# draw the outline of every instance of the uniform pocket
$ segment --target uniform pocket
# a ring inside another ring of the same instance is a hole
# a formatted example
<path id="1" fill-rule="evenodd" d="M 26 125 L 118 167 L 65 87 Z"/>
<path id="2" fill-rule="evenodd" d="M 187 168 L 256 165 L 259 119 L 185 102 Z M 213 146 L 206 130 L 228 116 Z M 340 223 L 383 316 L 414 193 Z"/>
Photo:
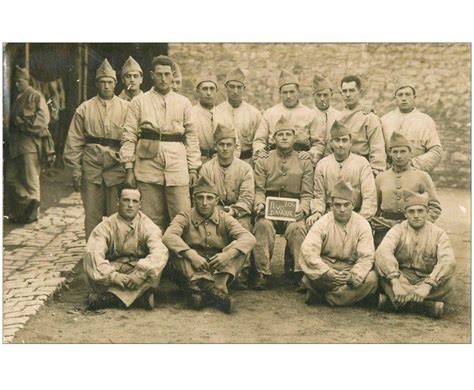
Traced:
<path id="1" fill-rule="evenodd" d="M 158 153 L 159 147 L 159 141 L 143 139 L 138 140 L 137 149 L 137 156 L 142 159 L 151 159 L 155 158 Z"/>

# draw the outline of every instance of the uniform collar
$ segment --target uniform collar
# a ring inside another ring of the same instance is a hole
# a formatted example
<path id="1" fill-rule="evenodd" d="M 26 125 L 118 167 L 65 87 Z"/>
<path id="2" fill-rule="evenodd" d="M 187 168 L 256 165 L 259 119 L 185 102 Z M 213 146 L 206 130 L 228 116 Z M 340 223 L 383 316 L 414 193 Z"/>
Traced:
<path id="1" fill-rule="evenodd" d="M 217 208 L 217 206 L 214 210 L 214 211 L 209 218 L 205 218 L 199 214 L 196 207 L 192 208 L 191 218 L 192 223 L 196 229 L 200 224 L 201 224 L 206 221 L 210 221 L 214 223 L 216 225 L 218 225 L 219 221 L 219 212 Z"/>
<path id="2" fill-rule="evenodd" d="M 128 221 L 121 217 L 120 214 L 117 213 L 117 218 L 118 220 L 132 229 L 135 230 L 138 223 L 140 219 L 141 213 L 141 211 L 139 211 L 132 221 Z"/>
<path id="3" fill-rule="evenodd" d="M 287 153 L 286 154 L 281 152 L 280 150 L 276 149 L 275 148 L 277 155 L 281 158 L 287 158 L 293 154 L 294 150 L 292 147 L 291 151 L 290 151 Z"/>
<path id="4" fill-rule="evenodd" d="M 392 166 L 392 171 L 395 173 L 402 173 L 406 171 L 408 171 L 412 168 L 409 163 L 408 165 L 407 163 L 406 169 L 400 170 L 394 166 Z"/>
<path id="5" fill-rule="evenodd" d="M 108 104 L 113 102 L 117 97 L 115 94 L 114 95 L 111 99 L 107 100 L 102 99 L 99 95 L 97 95 L 97 99 L 100 104 L 105 107 Z"/>
<path id="6" fill-rule="evenodd" d="M 155 94 L 164 98 L 168 97 L 175 93 L 172 89 L 166 94 L 162 94 L 156 90 L 154 86 L 152 87 L 151 87 L 150 91 Z"/>

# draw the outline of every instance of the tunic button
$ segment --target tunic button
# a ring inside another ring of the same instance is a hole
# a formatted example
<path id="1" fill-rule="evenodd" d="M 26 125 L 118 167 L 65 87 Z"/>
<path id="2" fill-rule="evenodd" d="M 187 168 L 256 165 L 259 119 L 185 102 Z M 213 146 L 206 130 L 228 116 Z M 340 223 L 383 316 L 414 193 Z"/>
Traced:
<path id="1" fill-rule="evenodd" d="M 210 236 L 212 234 L 209 232 L 208 231 L 207 236 Z"/>
<path id="2" fill-rule="evenodd" d="M 283 184 L 281 187 L 282 191 L 283 190 L 286 188 Z"/>
<path id="3" fill-rule="evenodd" d="M 400 200 L 400 197 L 397 197 L 397 200 Z"/>
<path id="4" fill-rule="evenodd" d="M 401 186 L 397 186 L 397 189 L 401 189 Z"/>
<path id="5" fill-rule="evenodd" d="M 283 176 L 286 176 L 288 174 L 285 172 L 283 172 Z"/>
<path id="6" fill-rule="evenodd" d="M 397 175 L 397 178 L 401 178 L 401 176 L 399 175 Z"/>
<path id="7" fill-rule="evenodd" d="M 286 160 L 282 160 L 282 163 L 286 163 Z"/>

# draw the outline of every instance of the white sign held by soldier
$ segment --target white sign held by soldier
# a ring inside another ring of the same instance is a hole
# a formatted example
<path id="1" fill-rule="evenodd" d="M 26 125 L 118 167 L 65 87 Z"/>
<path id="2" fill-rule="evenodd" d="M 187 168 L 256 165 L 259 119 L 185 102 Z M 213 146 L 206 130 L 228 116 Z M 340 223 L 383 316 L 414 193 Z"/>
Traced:
<path id="1" fill-rule="evenodd" d="M 296 221 L 295 216 L 299 206 L 299 200 L 291 198 L 276 197 L 268 196 L 266 197 L 265 214 L 265 218 L 270 220 L 289 221 Z"/>

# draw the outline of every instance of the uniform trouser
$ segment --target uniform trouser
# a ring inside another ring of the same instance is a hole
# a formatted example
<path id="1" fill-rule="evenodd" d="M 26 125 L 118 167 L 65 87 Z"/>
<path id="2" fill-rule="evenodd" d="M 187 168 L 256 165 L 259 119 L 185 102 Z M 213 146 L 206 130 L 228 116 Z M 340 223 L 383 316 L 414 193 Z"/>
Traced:
<path id="1" fill-rule="evenodd" d="M 15 214 L 21 215 L 28 204 L 33 200 L 40 201 L 40 176 L 41 168 L 39 160 L 38 153 L 33 152 L 31 153 L 25 153 L 14 158 L 8 161 L 5 174 L 6 184 L 12 189 L 14 193 L 12 197 L 14 204 L 12 208 L 15 212 Z"/>
<path id="2" fill-rule="evenodd" d="M 193 289 L 197 287 L 197 282 L 202 279 L 213 281 L 216 274 L 222 274 L 224 273 L 230 275 L 228 283 L 229 285 L 238 273 L 239 273 L 243 266 L 246 259 L 246 255 L 240 255 L 230 260 L 226 266 L 218 271 L 197 271 L 189 260 L 182 258 L 184 257 L 172 256 L 171 262 L 174 268 L 184 277 L 188 284 L 189 288 Z"/>
<path id="3" fill-rule="evenodd" d="M 275 222 L 260 217 L 256 222 L 254 228 L 254 233 L 257 243 L 253 251 L 255 260 L 256 271 L 263 274 L 271 275 L 270 265 L 275 243 L 275 237 L 276 233 L 275 226 Z M 294 272 L 301 272 L 301 268 L 299 264 L 299 258 L 301 245 L 306 235 L 307 231 L 306 225 L 304 220 L 301 221 L 285 223 L 285 230 L 284 234 L 289 248 L 294 260 Z"/>
<path id="4" fill-rule="evenodd" d="M 189 210 L 191 206 L 189 190 L 189 186 L 166 186 L 141 182 L 137 180 L 137 186 L 141 193 L 142 211 L 164 232 L 172 220 L 179 212 Z"/>
<path id="5" fill-rule="evenodd" d="M 157 288 L 161 278 L 161 264 L 157 264 L 156 274 L 159 276 L 154 276 L 146 275 L 146 277 L 143 281 L 137 288 L 132 290 L 127 288 L 123 289 L 118 286 L 104 286 L 95 282 L 91 279 L 87 278 L 89 286 L 94 292 L 101 293 L 110 292 L 116 296 L 128 307 L 134 302 L 146 291 L 151 288 Z M 135 258 L 122 257 L 114 261 L 110 261 L 110 264 L 114 266 L 116 271 L 127 275 L 133 273 L 137 264 L 138 260 Z M 144 271 L 138 271 L 141 273 Z"/>
<path id="6" fill-rule="evenodd" d="M 244 228 L 250 232 L 252 232 L 253 227 L 252 229 L 251 216 L 247 215 L 236 219 L 242 226 Z M 251 253 L 250 253 L 246 256 L 245 257 L 245 261 L 242 268 L 245 269 L 245 268 L 249 268 L 251 264 L 250 259 Z"/>
<path id="7" fill-rule="evenodd" d="M 441 280 L 440 283 L 437 287 L 433 287 L 426 299 L 430 301 L 441 301 L 445 302 L 453 288 L 453 278 L 446 278 L 448 279 Z M 401 284 L 404 289 L 408 291 L 412 291 L 418 286 L 423 283 L 426 277 L 422 277 L 417 275 L 413 270 L 402 270 L 399 279 Z M 390 299 L 394 303 L 395 295 L 391 286 L 391 282 L 384 278 L 382 278 L 380 283 L 385 293 Z"/>
<path id="8" fill-rule="evenodd" d="M 87 241 L 93 229 L 101 222 L 103 217 L 113 215 L 118 209 L 118 185 L 107 187 L 103 181 L 101 184 L 92 183 L 83 178 L 81 186 L 81 195 L 83 204 L 85 211 L 85 236 Z"/>
<path id="9" fill-rule="evenodd" d="M 378 276 L 375 270 L 370 270 L 362 284 L 356 287 L 352 287 L 347 284 L 344 285 L 335 289 L 330 289 L 325 285 L 321 279 L 311 280 L 305 275 L 302 280 L 303 284 L 309 289 L 315 292 L 320 296 L 324 298 L 327 303 L 332 306 L 350 306 L 362 300 L 371 294 L 375 293 L 378 287 Z"/>

